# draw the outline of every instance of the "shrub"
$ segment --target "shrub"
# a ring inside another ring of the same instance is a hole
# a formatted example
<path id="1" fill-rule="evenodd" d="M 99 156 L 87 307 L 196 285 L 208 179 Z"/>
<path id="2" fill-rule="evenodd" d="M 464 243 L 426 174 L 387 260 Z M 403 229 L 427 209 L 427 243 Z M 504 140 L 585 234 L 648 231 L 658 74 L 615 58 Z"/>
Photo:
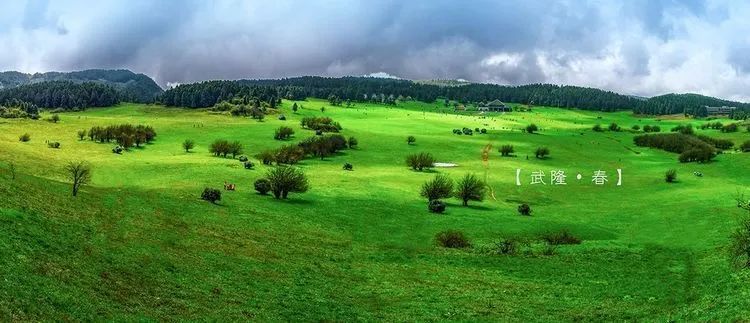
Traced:
<path id="1" fill-rule="evenodd" d="M 462 200 L 463 206 L 468 206 L 468 201 L 482 201 L 484 197 L 486 188 L 486 184 L 475 175 L 470 173 L 465 175 L 457 182 L 456 189 L 454 196 Z"/>
<path id="2" fill-rule="evenodd" d="M 729 248 L 729 252 L 731 263 L 738 268 L 746 269 L 750 268 L 750 217 L 744 217 L 731 237 L 731 243 Z"/>
<path id="3" fill-rule="evenodd" d="M 520 215 L 526 216 L 530 216 L 532 212 L 532 211 L 529 205 L 525 203 L 521 204 L 520 204 L 517 209 Z"/>
<path id="4" fill-rule="evenodd" d="M 343 169 L 347 171 L 352 171 L 353 169 L 353 165 L 349 163 L 345 163 L 343 166 Z"/>
<path id="5" fill-rule="evenodd" d="M 748 140 L 744 142 L 740 145 L 740 150 L 743 152 L 750 152 L 750 140 Z"/>
<path id="6" fill-rule="evenodd" d="M 221 200 L 221 192 L 220 190 L 206 187 L 202 193 L 201 195 L 201 199 L 208 201 L 215 204 L 216 202 Z"/>
<path id="7" fill-rule="evenodd" d="M 358 140 L 354 137 L 349 137 L 347 143 L 349 149 L 353 149 L 357 147 L 358 143 Z"/>
<path id="8" fill-rule="evenodd" d="M 278 116 L 278 120 L 282 120 L 282 121 L 286 120 L 286 119 L 285 115 L 282 114 Z"/>
<path id="9" fill-rule="evenodd" d="M 184 149 L 186 153 L 188 152 L 195 147 L 195 142 L 191 139 L 186 139 L 182 144 L 182 148 Z"/>
<path id="10" fill-rule="evenodd" d="M 222 139 L 218 139 L 213 142 L 209 147 L 209 151 L 216 156 L 221 156 L 225 157 L 229 154 L 230 150 L 230 143 L 226 140 Z"/>
<path id="11" fill-rule="evenodd" d="M 269 180 L 265 178 L 260 178 L 254 182 L 254 188 L 259 194 L 263 195 L 267 195 L 271 190 L 271 184 Z"/>
<path id="12" fill-rule="evenodd" d="M 295 167 L 283 166 L 277 166 L 268 171 L 266 177 L 269 181 L 271 185 L 271 191 L 276 199 L 286 199 L 290 192 L 296 192 L 301 193 L 306 192 L 309 188 L 309 183 L 307 178 L 303 172 Z"/>
<path id="13" fill-rule="evenodd" d="M 437 244 L 442 247 L 447 248 L 466 248 L 471 247 L 470 240 L 465 236 L 463 232 L 454 230 L 448 230 L 437 233 L 435 239 Z"/>
<path id="14" fill-rule="evenodd" d="M 243 162 L 243 165 L 245 169 L 251 169 L 255 166 L 254 165 L 251 161 L 247 161 Z"/>
<path id="15" fill-rule="evenodd" d="M 247 162 L 249 160 L 248 157 L 243 155 L 244 156 L 241 156 L 237 159 L 241 162 Z"/>
<path id="16" fill-rule="evenodd" d="M 671 129 L 671 132 L 677 132 L 682 133 L 680 134 L 690 135 L 694 134 L 694 130 L 691 124 L 686 124 L 688 125 L 679 125 Z"/>
<path id="17" fill-rule="evenodd" d="M 470 129 L 465 127 L 462 129 L 462 133 L 465 135 L 473 135 L 473 131 Z"/>
<path id="18" fill-rule="evenodd" d="M 729 149 L 734 146 L 734 144 L 731 140 L 725 139 L 719 139 L 710 137 L 703 135 L 698 135 L 695 137 L 713 146 L 718 149 L 724 150 Z"/>
<path id="19" fill-rule="evenodd" d="M 642 128 L 638 125 L 634 125 L 630 128 L 635 131 L 638 131 Z"/>
<path id="20" fill-rule="evenodd" d="M 643 131 L 649 133 L 647 132 L 652 132 L 652 127 L 650 125 L 646 125 L 643 127 Z"/>
<path id="21" fill-rule="evenodd" d="M 60 118 L 58 114 L 54 114 L 48 119 L 50 122 L 57 123 L 60 121 Z"/>
<path id="22" fill-rule="evenodd" d="M 264 165 L 272 165 L 275 159 L 275 154 L 273 151 L 269 150 L 264 150 L 256 155 L 255 157 L 261 161 Z"/>
<path id="23" fill-rule="evenodd" d="M 79 130 L 77 133 L 78 138 L 82 141 L 86 137 L 87 133 L 87 131 L 85 130 Z"/>
<path id="24" fill-rule="evenodd" d="M 115 146 L 112 150 L 113 153 L 120 154 L 124 151 L 123 147 L 118 145 L 119 146 Z"/>
<path id="25" fill-rule="evenodd" d="M 583 240 L 575 236 L 565 229 L 562 230 L 557 232 L 549 232 L 542 234 L 540 238 L 548 244 L 551 245 L 563 245 L 580 244 Z"/>
<path id="26" fill-rule="evenodd" d="M 674 169 L 669 169 L 665 174 L 665 180 L 667 183 L 671 183 L 676 182 L 677 176 L 677 171 Z"/>
<path id="27" fill-rule="evenodd" d="M 487 129 L 486 128 L 482 128 L 481 130 L 480 128 L 480 132 L 481 134 L 485 134 L 487 133 Z"/>
<path id="28" fill-rule="evenodd" d="M 499 152 L 501 153 L 501 156 L 506 157 L 511 156 L 514 152 L 514 146 L 512 145 L 503 145 L 499 148 Z"/>
<path id="29" fill-rule="evenodd" d="M 621 127 L 615 123 L 611 123 L 608 128 L 610 131 L 619 132 L 621 129 Z"/>
<path id="30" fill-rule="evenodd" d="M 546 147 L 540 147 L 536 149 L 535 154 L 536 158 L 543 159 L 544 159 L 550 154 L 550 150 Z"/>
<path id="31" fill-rule="evenodd" d="M 498 242 L 495 242 L 496 248 L 496 250 L 498 254 L 510 255 L 516 254 L 517 250 L 517 240 L 515 239 L 510 238 L 506 239 L 503 239 Z"/>
<path id="32" fill-rule="evenodd" d="M 49 148 L 58 149 L 62 146 L 61 145 L 59 142 L 48 142 L 48 146 Z"/>
<path id="33" fill-rule="evenodd" d="M 534 124 L 533 123 L 525 127 L 526 132 L 532 134 L 538 131 L 538 127 Z"/>
<path id="34" fill-rule="evenodd" d="M 444 213 L 444 212 L 446 208 L 446 204 L 443 202 L 439 200 L 430 200 L 428 203 L 428 210 L 433 213 Z"/>
<path id="35" fill-rule="evenodd" d="M 304 128 L 318 131 L 323 132 L 339 132 L 342 128 L 338 122 L 334 122 L 331 118 L 327 117 L 304 117 L 301 121 L 301 126 Z"/>
<path id="36" fill-rule="evenodd" d="M 426 168 L 432 168 L 435 161 L 434 157 L 430 153 L 422 152 L 421 153 L 413 154 L 406 156 L 406 164 L 414 170 L 421 171 Z"/>
<path id="37" fill-rule="evenodd" d="M 701 163 L 708 162 L 712 160 L 715 156 L 715 152 L 713 148 L 707 146 L 705 147 L 697 147 L 689 149 L 680 154 L 678 160 L 683 163 L 688 162 L 693 162 L 693 161 Z"/>
<path id="38" fill-rule="evenodd" d="M 451 197 L 453 192 L 453 182 L 447 175 L 443 174 L 437 174 L 434 178 L 426 182 L 422 186 L 420 195 L 430 201 Z"/>
<path id="39" fill-rule="evenodd" d="M 270 153 L 272 154 L 271 160 L 276 162 L 278 164 L 285 164 L 290 165 L 298 163 L 299 161 L 303 159 L 305 154 L 304 149 L 297 145 L 285 145 Z"/>
<path id="40" fill-rule="evenodd" d="M 732 123 L 730 124 L 725 125 L 721 128 L 721 132 L 727 133 L 736 132 L 738 131 L 738 124 L 736 123 Z"/>
<path id="41" fill-rule="evenodd" d="M 661 132 L 661 130 L 660 126 L 652 126 L 651 128 L 651 132 Z"/>
<path id="42" fill-rule="evenodd" d="M 321 160 L 328 156 L 335 154 L 340 150 L 346 149 L 348 144 L 347 140 L 342 136 L 338 134 L 334 134 L 332 135 L 310 137 L 300 142 L 298 145 L 303 150 L 303 154 L 308 154 L 320 157 Z"/>
<path id="43" fill-rule="evenodd" d="M 290 138 L 294 133 L 294 131 L 291 127 L 282 126 L 275 130 L 274 139 L 279 140 L 286 140 Z"/>
<path id="44" fill-rule="evenodd" d="M 411 145 L 412 144 L 416 142 L 416 138 L 415 137 L 410 135 L 410 136 L 407 137 L 407 144 Z"/>
<path id="45" fill-rule="evenodd" d="M 656 134 L 642 135 L 634 137 L 634 141 L 637 146 L 656 148 L 675 153 L 681 154 L 678 159 L 682 162 L 688 162 L 692 161 L 705 162 L 709 161 L 715 157 L 715 152 L 714 148 L 705 142 L 694 136 L 678 133 L 671 133 L 669 134 Z"/>
<path id="46" fill-rule="evenodd" d="M 593 126 L 592 130 L 596 132 L 603 132 L 603 127 L 599 124 L 597 124 Z"/>
<path id="47" fill-rule="evenodd" d="M 23 142 L 27 142 L 30 141 L 30 134 L 26 133 L 23 134 L 19 136 L 19 141 Z"/>
<path id="48" fill-rule="evenodd" d="M 228 150 L 228 152 L 232 154 L 232 158 L 235 158 L 237 154 L 238 155 L 243 153 L 243 148 L 240 142 L 239 141 L 236 141 L 229 143 Z"/>

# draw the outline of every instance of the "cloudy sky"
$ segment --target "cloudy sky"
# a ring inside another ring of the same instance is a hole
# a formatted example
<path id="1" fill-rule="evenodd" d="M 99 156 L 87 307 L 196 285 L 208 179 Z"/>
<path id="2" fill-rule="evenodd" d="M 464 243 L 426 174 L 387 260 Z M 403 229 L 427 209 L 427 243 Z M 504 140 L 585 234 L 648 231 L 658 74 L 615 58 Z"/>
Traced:
<path id="1" fill-rule="evenodd" d="M 646 0 L 608 1 L 414 0 L 324 1 L 308 0 L 286 1 L 194 1 L 188 0 L 4 1 L 0 8 L 0 70 L 17 70 L 27 72 L 80 70 L 90 68 L 126 68 L 151 76 L 161 85 L 209 79 L 269 78 L 305 75 L 362 75 L 380 72 L 411 79 L 459 78 L 477 82 L 520 84 L 541 82 L 599 87 L 628 94 L 649 96 L 670 92 L 694 92 L 750 102 L 750 1 Z"/>

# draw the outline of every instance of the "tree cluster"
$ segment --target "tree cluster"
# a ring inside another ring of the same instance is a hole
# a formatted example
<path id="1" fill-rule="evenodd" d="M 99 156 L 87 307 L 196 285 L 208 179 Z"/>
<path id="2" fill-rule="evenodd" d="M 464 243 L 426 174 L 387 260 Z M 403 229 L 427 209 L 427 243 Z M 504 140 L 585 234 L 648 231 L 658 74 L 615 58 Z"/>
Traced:
<path id="1" fill-rule="evenodd" d="M 325 132 L 338 132 L 343 129 L 339 123 L 334 121 L 328 117 L 304 117 L 300 123 L 303 128 L 308 129 Z"/>
<path id="2" fill-rule="evenodd" d="M 243 148 L 242 144 L 238 141 L 229 142 L 228 140 L 222 139 L 216 139 L 209 147 L 209 152 L 218 157 L 220 156 L 225 158 L 231 154 L 233 158 L 243 153 Z"/>
<path id="3" fill-rule="evenodd" d="M 680 162 L 707 162 L 713 159 L 716 155 L 716 150 L 709 144 L 695 136 L 679 133 L 671 133 L 667 134 L 652 134 L 642 135 L 634 137 L 634 141 L 636 145 L 644 147 L 649 147 L 661 149 L 666 151 L 680 154 L 679 159 Z"/>
<path id="4" fill-rule="evenodd" d="M 101 143 L 107 143 L 114 141 L 119 145 L 126 149 L 133 146 L 139 147 L 144 144 L 152 142 L 155 138 L 157 134 L 151 126 L 141 125 L 122 124 L 120 125 L 112 125 L 104 127 L 98 126 L 93 127 L 85 134 L 93 141 L 97 141 Z M 81 136 L 80 130 L 77 136 Z"/>
<path id="5" fill-rule="evenodd" d="M 35 83 L 7 89 L 0 91 L 0 103 L 5 103 L 23 101 L 45 109 L 79 110 L 91 107 L 101 107 L 112 106 L 119 103 L 120 99 L 116 91 L 113 87 L 93 82 L 76 83 L 69 81 L 50 81 L 48 82 Z"/>

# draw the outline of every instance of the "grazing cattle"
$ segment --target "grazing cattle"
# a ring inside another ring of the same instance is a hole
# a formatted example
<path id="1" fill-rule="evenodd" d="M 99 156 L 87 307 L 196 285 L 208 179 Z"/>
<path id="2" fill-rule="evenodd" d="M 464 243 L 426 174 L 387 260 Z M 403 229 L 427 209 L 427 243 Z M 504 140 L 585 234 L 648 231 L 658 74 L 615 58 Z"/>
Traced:
<path id="1" fill-rule="evenodd" d="M 236 189 L 236 185 L 235 184 L 227 183 L 225 180 L 224 185 L 224 189 L 230 191 L 234 191 Z"/>

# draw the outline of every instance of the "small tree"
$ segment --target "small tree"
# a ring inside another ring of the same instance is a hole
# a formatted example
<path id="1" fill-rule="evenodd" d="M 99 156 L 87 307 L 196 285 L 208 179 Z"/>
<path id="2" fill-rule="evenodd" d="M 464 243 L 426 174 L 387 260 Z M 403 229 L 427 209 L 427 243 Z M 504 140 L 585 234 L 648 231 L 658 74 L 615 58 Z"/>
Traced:
<path id="1" fill-rule="evenodd" d="M 602 132 L 603 130 L 603 126 L 602 128 L 601 124 L 597 124 L 593 126 L 592 129 L 595 132 Z"/>
<path id="2" fill-rule="evenodd" d="M 50 118 L 49 120 L 54 123 L 58 123 L 60 120 L 60 119 L 59 115 L 55 114 L 53 114 Z"/>
<path id="3" fill-rule="evenodd" d="M 506 157 L 511 156 L 514 152 L 514 146 L 512 145 L 503 145 L 499 148 L 499 152 L 501 153 L 501 156 Z"/>
<path id="4" fill-rule="evenodd" d="M 609 126 L 609 130 L 615 132 L 619 132 L 621 130 L 620 126 L 615 123 L 611 123 Z"/>
<path id="5" fill-rule="evenodd" d="M 550 154 L 550 150 L 546 147 L 540 147 L 536 149 L 535 154 L 536 158 L 540 159 L 544 159 Z"/>
<path id="6" fill-rule="evenodd" d="M 432 200 L 428 202 L 428 210 L 433 213 L 444 213 L 444 212 L 446 208 L 446 204 L 443 202 L 439 200 Z"/>
<path id="7" fill-rule="evenodd" d="M 271 191 L 276 199 L 286 199 L 290 192 L 296 192 L 300 193 L 305 192 L 309 189 L 309 183 L 307 178 L 303 172 L 295 167 L 283 166 L 277 166 L 268 171 L 266 177 L 271 184 Z"/>
<path id="8" fill-rule="evenodd" d="M 461 231 L 451 230 L 446 230 L 448 231 L 443 231 L 436 234 L 436 243 L 440 246 L 446 248 L 466 248 L 471 247 L 470 241 Z"/>
<path id="9" fill-rule="evenodd" d="M 347 143 L 349 148 L 352 149 L 356 148 L 358 144 L 358 140 L 354 137 L 349 137 Z"/>
<path id="10" fill-rule="evenodd" d="M 638 125 L 634 125 L 630 128 L 635 131 L 638 131 L 642 128 Z"/>
<path id="11" fill-rule="evenodd" d="M 228 149 L 228 150 L 230 154 L 231 152 L 233 160 L 237 155 L 239 155 L 243 153 L 243 149 L 242 145 L 239 141 L 235 141 L 231 143 L 230 142 Z"/>
<path id="12" fill-rule="evenodd" d="M 214 204 L 216 204 L 216 202 L 221 200 L 221 191 L 217 189 L 211 188 L 206 187 L 202 193 L 201 195 L 201 199 L 208 201 Z"/>
<path id="13" fill-rule="evenodd" d="M 29 133 L 25 133 L 19 136 L 19 141 L 23 142 L 27 142 L 30 141 L 30 135 Z"/>
<path id="14" fill-rule="evenodd" d="M 538 131 L 538 127 L 534 124 L 533 123 L 525 127 L 526 132 L 532 134 Z"/>
<path id="15" fill-rule="evenodd" d="M 529 205 L 525 203 L 521 204 L 517 207 L 519 214 L 526 216 L 530 216 L 532 211 Z"/>
<path id="16" fill-rule="evenodd" d="M 408 155 L 406 159 L 406 164 L 414 170 L 421 171 L 427 168 L 427 169 L 432 168 L 435 161 L 434 157 L 430 153 L 422 152 L 421 153 Z"/>
<path id="17" fill-rule="evenodd" d="M 265 178 L 260 178 L 254 182 L 254 187 L 257 192 L 261 195 L 267 195 L 270 190 L 271 192 L 271 184 L 269 180 Z"/>
<path id="18" fill-rule="evenodd" d="M 80 130 L 76 133 L 80 141 L 84 140 L 87 134 L 87 131 L 85 130 Z"/>
<path id="19" fill-rule="evenodd" d="M 294 134 L 294 130 L 289 127 L 284 126 L 277 128 L 274 135 L 274 139 L 279 140 L 284 140 L 288 139 Z"/>
<path id="20" fill-rule="evenodd" d="M 191 152 L 189 151 L 195 147 L 195 142 L 191 139 L 186 139 L 182 144 L 182 148 L 184 149 L 186 153 Z"/>
<path id="21" fill-rule="evenodd" d="M 64 169 L 68 177 L 72 183 L 72 194 L 74 197 L 77 196 L 80 187 L 86 185 L 90 182 L 91 178 L 91 169 L 89 165 L 82 161 L 77 162 L 70 162 L 66 165 Z"/>
<path id="22" fill-rule="evenodd" d="M 740 145 L 740 150 L 743 152 L 750 152 L 750 140 L 748 140 L 744 142 Z"/>
<path id="23" fill-rule="evenodd" d="M 676 182 L 677 178 L 677 171 L 674 169 L 669 169 L 665 174 L 665 180 L 667 183 L 671 183 Z"/>
<path id="24" fill-rule="evenodd" d="M 486 188 L 486 184 L 477 177 L 476 175 L 468 173 L 457 182 L 456 189 L 454 196 L 462 200 L 464 206 L 468 206 L 468 201 L 472 200 L 475 201 L 482 201 L 484 198 Z"/>
<path id="25" fill-rule="evenodd" d="M 416 142 L 416 138 L 413 136 L 411 135 L 407 137 L 407 144 L 411 145 L 415 143 Z"/>
<path id="26" fill-rule="evenodd" d="M 433 179 L 426 182 L 422 185 L 421 191 L 420 195 L 430 201 L 451 197 L 453 190 L 453 182 L 447 175 L 443 174 L 437 174 Z"/>
<path id="27" fill-rule="evenodd" d="M 294 102 L 292 108 L 292 110 L 295 114 L 298 110 L 298 106 L 296 102 Z"/>

